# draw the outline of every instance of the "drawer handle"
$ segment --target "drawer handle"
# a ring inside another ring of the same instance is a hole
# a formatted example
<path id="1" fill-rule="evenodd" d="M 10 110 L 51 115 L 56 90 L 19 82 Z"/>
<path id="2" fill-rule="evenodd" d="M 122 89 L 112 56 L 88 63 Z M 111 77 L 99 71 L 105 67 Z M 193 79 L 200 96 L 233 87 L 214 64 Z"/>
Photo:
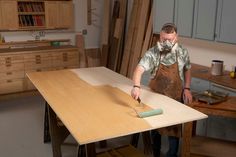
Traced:
<path id="1" fill-rule="evenodd" d="M 6 66 L 9 67 L 11 66 L 11 63 L 7 63 Z"/>
<path id="2" fill-rule="evenodd" d="M 7 80 L 7 83 L 11 83 L 13 81 L 11 80 Z"/>
<path id="3" fill-rule="evenodd" d="M 11 60 L 6 60 L 5 62 L 6 64 L 10 64 L 11 62 Z"/>
<path id="4" fill-rule="evenodd" d="M 36 64 L 41 64 L 41 60 L 40 59 L 36 59 Z"/>
<path id="5" fill-rule="evenodd" d="M 11 61 L 11 57 L 6 57 L 5 60 L 7 61 Z"/>
<path id="6" fill-rule="evenodd" d="M 37 72 L 41 72 L 43 70 L 39 69 L 36 69 Z"/>
<path id="7" fill-rule="evenodd" d="M 8 72 L 5 74 L 9 75 L 12 75 L 12 72 Z"/>
<path id="8" fill-rule="evenodd" d="M 42 57 L 39 55 L 34 56 L 37 58 L 35 59 L 40 58 Z"/>

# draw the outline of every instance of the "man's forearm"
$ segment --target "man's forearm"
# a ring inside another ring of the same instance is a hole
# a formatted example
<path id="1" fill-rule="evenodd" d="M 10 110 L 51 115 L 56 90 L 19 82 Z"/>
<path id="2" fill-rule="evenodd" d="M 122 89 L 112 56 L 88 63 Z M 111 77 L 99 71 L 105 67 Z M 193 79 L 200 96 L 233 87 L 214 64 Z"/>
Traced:
<path id="1" fill-rule="evenodd" d="M 184 87 L 186 88 L 190 88 L 191 82 L 191 71 L 189 68 L 187 71 L 186 69 L 184 76 L 185 76 L 185 80 Z"/>
<path id="2" fill-rule="evenodd" d="M 133 76 L 133 81 L 134 85 L 139 86 L 140 86 L 141 78 L 144 71 L 145 71 L 143 67 L 138 65 L 135 70 Z"/>

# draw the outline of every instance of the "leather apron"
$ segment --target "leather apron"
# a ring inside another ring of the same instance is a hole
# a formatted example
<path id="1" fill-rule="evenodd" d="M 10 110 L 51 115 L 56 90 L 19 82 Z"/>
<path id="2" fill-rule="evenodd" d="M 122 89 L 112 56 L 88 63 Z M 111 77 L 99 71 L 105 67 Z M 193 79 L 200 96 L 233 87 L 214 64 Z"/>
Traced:
<path id="1" fill-rule="evenodd" d="M 176 55 L 176 63 L 173 64 L 168 66 L 161 64 L 161 62 L 159 62 L 159 67 L 154 78 L 150 80 L 149 86 L 153 91 L 167 96 L 181 102 L 182 98 L 182 82 L 180 78 L 179 73 L 178 63 L 177 54 Z M 182 133 L 182 125 L 180 124 L 178 125 L 176 125 L 159 129 L 158 130 L 160 134 L 171 136 L 181 137 Z"/>

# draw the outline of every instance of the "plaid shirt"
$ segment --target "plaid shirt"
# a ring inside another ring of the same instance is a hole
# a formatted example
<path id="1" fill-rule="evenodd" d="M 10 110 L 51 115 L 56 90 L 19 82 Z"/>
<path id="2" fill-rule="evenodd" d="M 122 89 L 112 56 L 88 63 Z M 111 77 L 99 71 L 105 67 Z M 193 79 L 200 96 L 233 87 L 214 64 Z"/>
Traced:
<path id="1" fill-rule="evenodd" d="M 171 53 L 167 53 L 166 55 L 160 55 L 159 45 L 158 44 L 155 46 L 149 49 L 144 55 L 140 61 L 138 65 L 142 66 L 145 70 L 146 71 L 150 71 L 152 75 L 152 77 L 154 77 L 158 68 L 160 63 L 167 66 L 170 65 L 174 64 L 178 60 L 179 75 L 182 81 L 184 81 L 184 71 L 190 69 L 191 67 L 190 61 L 187 49 L 182 48 L 182 46 L 177 43 L 176 43 L 174 47 L 172 49 Z M 175 59 L 178 58 L 177 60 Z"/>

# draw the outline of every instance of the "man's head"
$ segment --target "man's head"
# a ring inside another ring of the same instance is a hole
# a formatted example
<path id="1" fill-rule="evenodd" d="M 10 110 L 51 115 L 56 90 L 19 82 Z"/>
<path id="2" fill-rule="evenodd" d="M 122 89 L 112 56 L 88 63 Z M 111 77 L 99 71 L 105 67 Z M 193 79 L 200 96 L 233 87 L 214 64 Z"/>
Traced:
<path id="1" fill-rule="evenodd" d="M 164 24 L 161 30 L 160 35 L 160 44 L 162 48 L 162 51 L 171 51 L 172 47 L 174 46 L 177 41 L 177 36 L 178 38 L 177 31 L 177 26 L 176 28 L 175 24 L 171 23 L 168 23 Z"/>

